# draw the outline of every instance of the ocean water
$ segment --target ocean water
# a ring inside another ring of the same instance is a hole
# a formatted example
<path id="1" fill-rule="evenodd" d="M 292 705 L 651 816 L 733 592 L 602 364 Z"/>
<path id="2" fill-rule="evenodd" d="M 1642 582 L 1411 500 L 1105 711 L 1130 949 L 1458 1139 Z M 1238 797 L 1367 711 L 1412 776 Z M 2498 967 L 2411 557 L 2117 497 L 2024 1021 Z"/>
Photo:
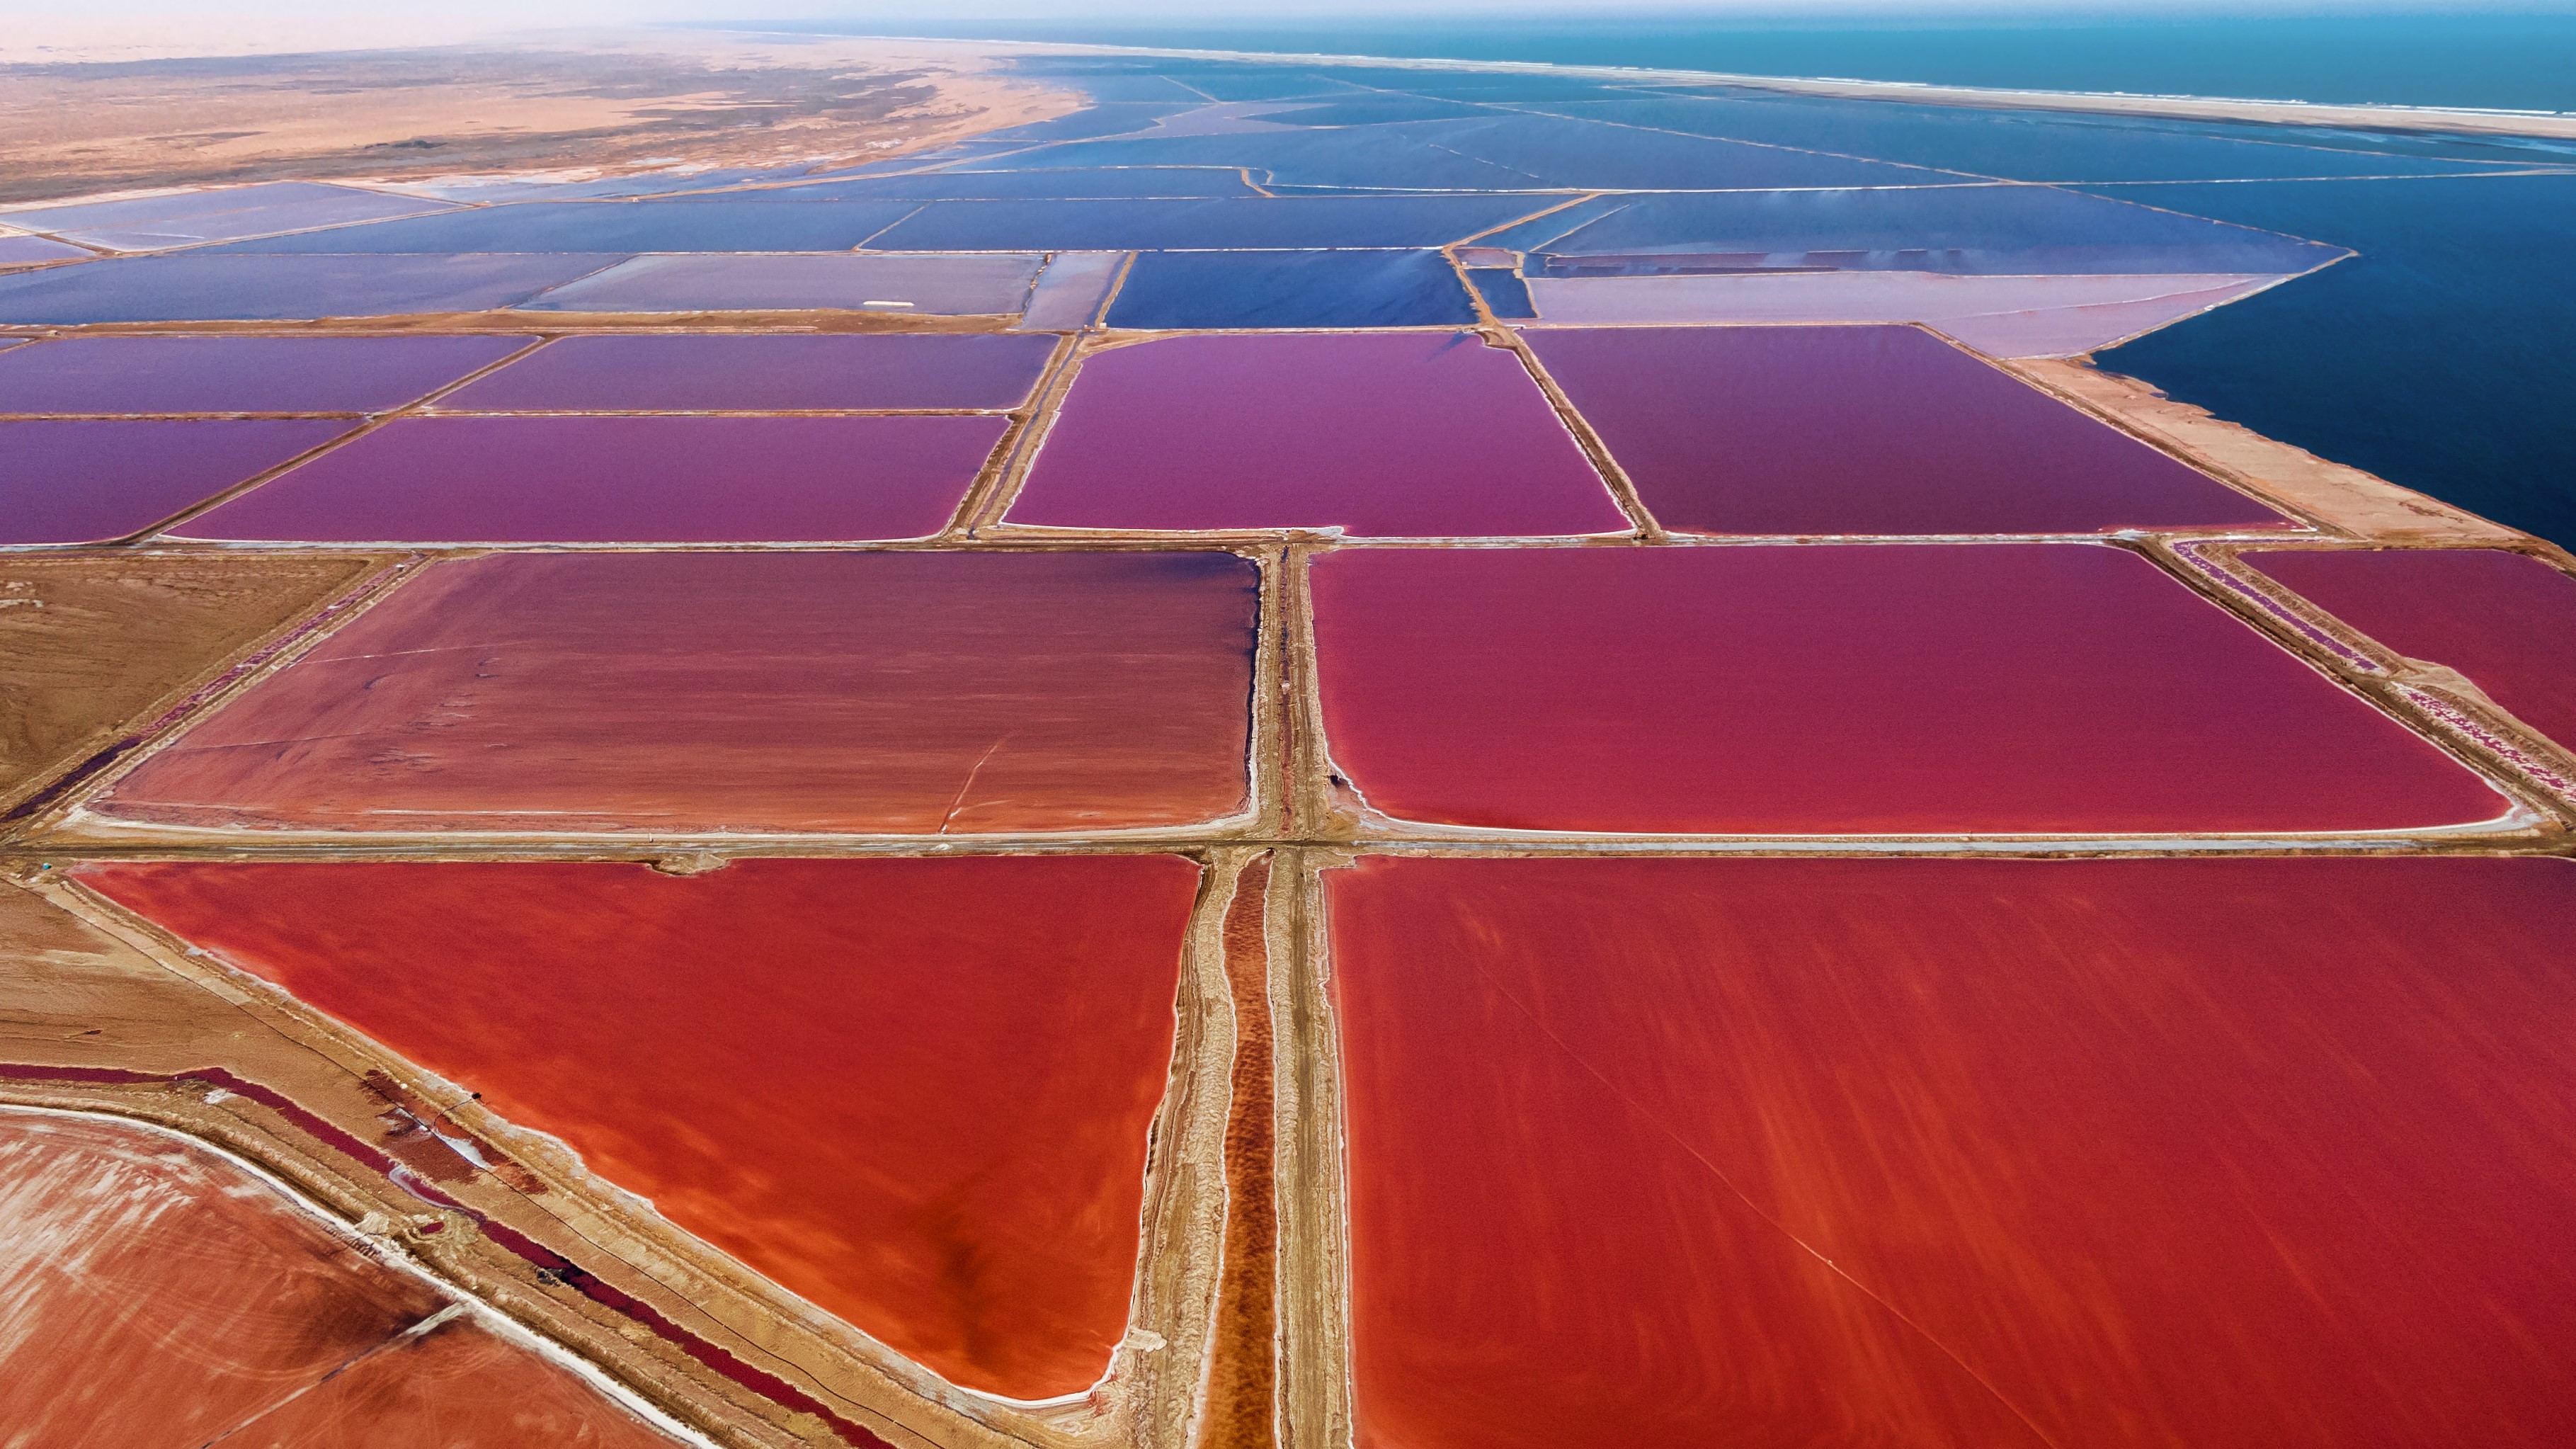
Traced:
<path id="1" fill-rule="evenodd" d="M 2576 279 L 2576 173 L 2544 176 L 2096 188 L 2107 194 L 2339 243 L 2360 253 L 2325 270 L 2099 355 L 2101 366 L 2151 380 L 2172 395 L 2258 430 L 2576 548 Z"/>
<path id="2" fill-rule="evenodd" d="M 1691 69 L 1777 76 L 1812 76 L 2029 89 L 2107 91 L 2335 102 L 2576 111 L 2576 14 L 2131 19 L 2053 24 L 2028 20 L 1761 22 L 1712 17 L 1628 16 L 1597 10 L 1574 20 L 1495 18 L 1185 25 L 879 18 L 860 23 L 776 22 L 781 30 L 1013 39 L 1138 46 Z"/>

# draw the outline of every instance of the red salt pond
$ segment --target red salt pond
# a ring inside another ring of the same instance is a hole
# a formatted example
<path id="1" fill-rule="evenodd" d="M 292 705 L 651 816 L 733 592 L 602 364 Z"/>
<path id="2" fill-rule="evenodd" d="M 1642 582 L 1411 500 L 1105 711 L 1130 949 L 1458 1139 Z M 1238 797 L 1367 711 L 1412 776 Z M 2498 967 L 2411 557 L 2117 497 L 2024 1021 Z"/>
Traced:
<path id="1" fill-rule="evenodd" d="M 501 336 L 328 337 L 324 336 L 65 337 L 14 352 L 0 363 L 0 413 L 209 413 L 380 412 L 403 406 L 524 346 L 532 339 Z"/>
<path id="2" fill-rule="evenodd" d="M 858 541 L 925 537 L 943 528 L 1007 426 L 1002 417 L 411 417 L 398 420 L 199 518 L 185 532 L 194 538 L 330 542 L 739 542 Z"/>
<path id="3" fill-rule="evenodd" d="M 1596 430 L 1660 522 L 1675 530 L 1763 535 L 2077 533 L 2116 528 L 2285 525 L 2287 520 L 2251 499 L 1917 328 L 1867 326 L 1532 329 L 1526 334 L 1542 363 Z"/>
<path id="4" fill-rule="evenodd" d="M 632 1445 L 669 1449 L 675 1441 L 629 1415 L 611 1416 L 596 1388 L 467 1319 L 454 1319 L 396 1340 L 256 1421 L 247 1437 L 262 1449 L 347 1449 L 354 1445 L 420 1446 L 424 1449 L 603 1449 Z"/>
<path id="5" fill-rule="evenodd" d="M 36 420 L 0 422 L 0 545 L 108 541 L 136 533 L 352 428 L 352 422 L 311 420 Z"/>
<path id="6" fill-rule="evenodd" d="M 1630 525 L 1533 380 L 1511 352 L 1485 347 L 1472 332 L 1198 335 L 1119 347 L 1086 358 L 1007 521 L 1068 528 L 1199 530 L 1339 527 L 1364 536 L 1549 535 L 1625 532 Z"/>
<path id="7" fill-rule="evenodd" d="M 1311 572 L 1324 721 L 1334 760 L 1375 809 L 1402 819 L 1483 827 L 1697 833 L 2340 831 L 2439 826 L 2499 818 L 2507 803 L 2469 771 L 2136 556 L 2101 544 L 2002 544 L 1345 551 L 1318 558 Z"/>
<path id="8" fill-rule="evenodd" d="M 562 338 L 441 400 L 441 408 L 468 411 L 759 411 L 1013 408 L 1025 400 L 1057 344 L 1053 336 L 996 334 L 787 335 L 783 334 L 611 335 Z"/>
<path id="9" fill-rule="evenodd" d="M 111 817 L 197 825 L 377 830 L 978 832 L 1172 826 L 1229 817 L 1245 808 L 1256 570 L 1227 553 L 687 553 L 495 555 L 436 566 L 139 767 L 102 807 Z"/>
<path id="10" fill-rule="evenodd" d="M 2534 857 L 2090 861 L 1374 861 L 1326 876 L 1345 1093 L 1358 1443 L 1371 1449 L 1754 1445 L 2556 1446 L 2576 1441 L 2576 1177 L 2576 960 L 2565 950 L 2576 864 Z"/>
<path id="11" fill-rule="evenodd" d="M 1171 1062 L 1179 960 L 1199 872 L 1175 856 L 745 861 L 685 880 L 638 865 L 578 863 L 146 864 L 83 867 L 87 884 L 462 1086 L 512 1123 L 560 1136 L 599 1174 L 767 1277 L 961 1385 L 1021 1400 L 1080 1393 L 1100 1376 L 1124 1331 L 1137 1258 L 1148 1130 Z"/>
<path id="12" fill-rule="evenodd" d="M 0 1108 L 0 1424 L 9 1444 L 79 1449 L 234 1442 L 263 1445 L 434 1444 L 446 1449 L 542 1444 L 619 1448 L 673 1443 L 568 1370 L 448 1312 L 448 1302 L 424 1282 L 385 1267 L 230 1159 L 134 1123 Z"/>
<path id="13" fill-rule="evenodd" d="M 2399 654 L 2454 668 L 2515 716 L 2571 749 L 2576 749 L 2576 614 L 2576 580 L 2539 559 L 2503 550 L 2277 550 L 2246 555 L 2246 561 Z"/>

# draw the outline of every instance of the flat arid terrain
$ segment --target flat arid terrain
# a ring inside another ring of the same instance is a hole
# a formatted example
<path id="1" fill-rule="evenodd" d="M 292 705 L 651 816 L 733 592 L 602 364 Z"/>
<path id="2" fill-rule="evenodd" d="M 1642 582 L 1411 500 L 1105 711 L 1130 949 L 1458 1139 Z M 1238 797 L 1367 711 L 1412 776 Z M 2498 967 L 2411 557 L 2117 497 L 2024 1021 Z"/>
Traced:
<path id="1" fill-rule="evenodd" d="M 1010 79 L 958 47 L 911 47 L 809 38 L 766 40 L 672 32 L 641 38 L 566 37 L 554 44 L 442 48 L 402 52 L 152 61 L 0 65 L 0 132 L 10 137 L 0 176 L 0 204 L 124 190 L 279 179 L 356 178 L 393 183 L 497 172 L 572 181 L 648 169 L 843 165 L 913 152 L 981 131 L 1046 119 L 1080 105 L 1074 93 Z"/>

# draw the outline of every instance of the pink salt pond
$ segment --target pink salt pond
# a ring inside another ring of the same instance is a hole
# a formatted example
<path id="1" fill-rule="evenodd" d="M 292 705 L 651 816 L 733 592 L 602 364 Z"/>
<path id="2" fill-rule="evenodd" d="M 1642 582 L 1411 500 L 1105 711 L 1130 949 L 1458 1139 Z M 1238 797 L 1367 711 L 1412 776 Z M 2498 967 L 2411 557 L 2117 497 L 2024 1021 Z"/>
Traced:
<path id="1" fill-rule="evenodd" d="M 1922 330 L 1905 326 L 1532 329 L 1526 334 L 1543 365 L 1594 428 L 1657 519 L 1672 530 L 1714 534 L 1815 535 L 2064 534 L 2131 528 L 2286 526 L 2289 521 L 2252 499 Z"/>
<path id="2" fill-rule="evenodd" d="M 1463 331 L 1195 336 L 1155 340 L 1087 357 L 1022 490 L 1005 515 L 1009 523 L 1073 529 L 1228 530 L 1335 527 L 1357 536 L 1536 536 L 1625 532 L 1629 523 L 1518 357 Z"/>
<path id="3" fill-rule="evenodd" d="M 186 535 L 205 539 L 331 542 L 831 542 L 913 538 L 934 534 L 945 525 L 1008 424 L 994 415 L 895 417 L 412 417 L 395 422 L 191 522 Z"/>
<path id="4" fill-rule="evenodd" d="M 2443 753 L 2135 555 L 2102 544 L 1818 545 L 1343 551 L 1316 560 L 1311 573 L 1323 721 L 1334 762 L 1374 809 L 1400 820 L 1485 828 L 1731 835 L 2348 832 L 2466 825 L 2505 818 L 2507 800 Z"/>
<path id="5" fill-rule="evenodd" d="M 2246 561 L 2397 653 L 2457 670 L 2492 700 L 2563 746 L 2576 751 L 2576 660 L 2568 642 L 2576 639 L 2576 579 L 2540 559 L 2507 551 L 2478 549 L 2268 551 L 2246 555 Z"/>
<path id="6" fill-rule="evenodd" d="M 137 533 L 267 469 L 286 462 L 356 426 L 353 422 L 320 420 L 47 420 L 0 421 L 0 544 L 99 543 Z"/>
<path id="7" fill-rule="evenodd" d="M 985 410 L 1010 409 L 1025 401 L 1057 343 L 1051 335 L 969 334 L 798 335 L 790 334 L 686 334 L 678 335 L 591 335 L 560 339 L 441 400 L 443 410 L 504 412 Z"/>

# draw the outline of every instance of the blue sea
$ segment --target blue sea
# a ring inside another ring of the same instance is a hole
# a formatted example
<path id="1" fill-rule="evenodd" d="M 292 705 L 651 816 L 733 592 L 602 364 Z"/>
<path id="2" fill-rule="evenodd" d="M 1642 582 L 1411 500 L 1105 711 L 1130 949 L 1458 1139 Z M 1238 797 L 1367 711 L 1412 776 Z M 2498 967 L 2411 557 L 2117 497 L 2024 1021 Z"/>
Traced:
<path id="1" fill-rule="evenodd" d="M 2437 179 L 2099 188 L 2106 194 L 2338 243 L 2360 254 L 2326 270 L 2099 355 L 2103 367 L 2144 378 L 2211 412 L 2576 548 L 2576 291 L 2568 271 L 2576 246 L 2576 173 L 2452 183 Z"/>

